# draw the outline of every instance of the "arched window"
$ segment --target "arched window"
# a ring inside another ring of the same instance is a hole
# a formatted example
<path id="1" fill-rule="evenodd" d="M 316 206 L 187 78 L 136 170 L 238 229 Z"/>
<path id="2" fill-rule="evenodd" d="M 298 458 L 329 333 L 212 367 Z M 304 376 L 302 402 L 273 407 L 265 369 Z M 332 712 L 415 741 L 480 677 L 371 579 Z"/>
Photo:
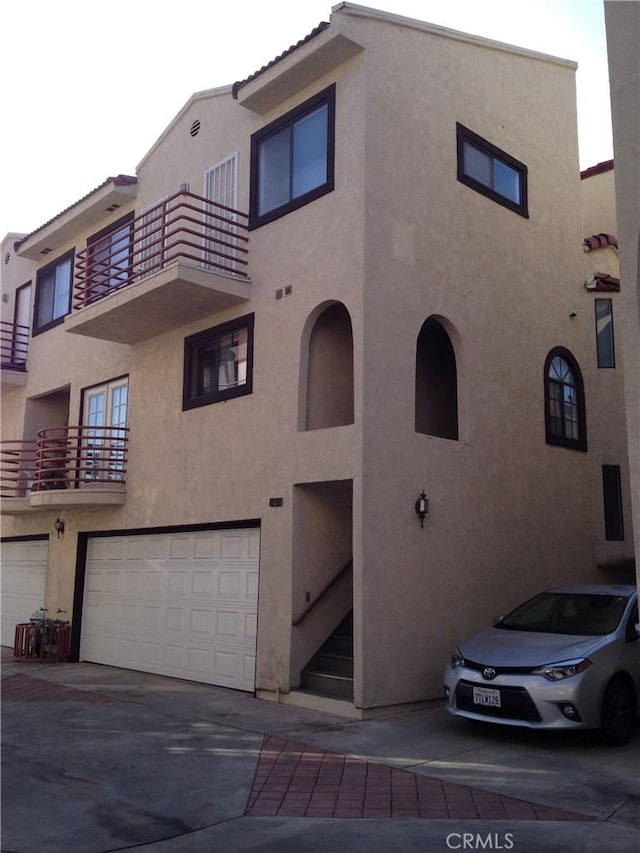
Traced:
<path id="1" fill-rule="evenodd" d="M 433 317 L 429 317 L 423 325 L 417 339 L 415 386 L 415 430 L 419 433 L 450 439 L 458 440 L 457 377 L 455 353 L 449 336 L 443 325 Z"/>
<path id="2" fill-rule="evenodd" d="M 544 374 L 545 394 L 545 426 L 547 443 L 587 451 L 584 391 L 582 377 L 578 364 L 569 351 L 563 348 L 555 348 L 549 353 L 545 362 Z"/>
<path id="3" fill-rule="evenodd" d="M 322 429 L 354 423 L 354 381 L 352 325 L 348 309 L 341 303 L 330 303 L 317 317 L 310 332 L 308 344 L 306 387 L 306 404 L 303 420 L 303 428 L 307 430 Z"/>

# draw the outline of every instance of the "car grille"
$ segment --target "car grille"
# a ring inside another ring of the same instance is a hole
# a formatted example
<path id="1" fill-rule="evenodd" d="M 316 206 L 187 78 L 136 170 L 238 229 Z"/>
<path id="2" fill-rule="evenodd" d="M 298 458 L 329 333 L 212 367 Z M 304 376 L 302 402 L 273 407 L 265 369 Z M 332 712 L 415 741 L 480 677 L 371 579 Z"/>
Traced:
<path id="1" fill-rule="evenodd" d="M 530 696 L 524 687 L 495 687 L 500 691 L 501 707 L 497 708 L 492 706 L 478 705 L 473 703 L 473 683 L 465 681 L 460 681 L 456 689 L 456 705 L 459 710 L 480 714 L 486 717 L 492 717 L 518 719 L 530 722 L 540 722 L 541 718 Z"/>
<path id="2" fill-rule="evenodd" d="M 466 657 L 464 665 L 466 669 L 482 672 L 487 666 L 491 666 L 497 675 L 506 674 L 531 674 L 537 667 L 509 667 L 490 665 L 469 660 Z"/>

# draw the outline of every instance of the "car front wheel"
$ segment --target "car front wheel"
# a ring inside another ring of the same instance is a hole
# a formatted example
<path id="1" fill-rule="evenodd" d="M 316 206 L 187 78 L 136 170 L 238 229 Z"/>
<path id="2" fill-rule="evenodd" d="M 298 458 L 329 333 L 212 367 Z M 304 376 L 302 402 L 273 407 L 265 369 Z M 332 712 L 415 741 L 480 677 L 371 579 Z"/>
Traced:
<path id="1" fill-rule="evenodd" d="M 616 677 L 607 686 L 603 699 L 601 711 L 601 733 L 605 742 L 611 745 L 622 745 L 628 742 L 632 736 L 635 723 L 635 695 L 632 687 L 624 678 Z"/>

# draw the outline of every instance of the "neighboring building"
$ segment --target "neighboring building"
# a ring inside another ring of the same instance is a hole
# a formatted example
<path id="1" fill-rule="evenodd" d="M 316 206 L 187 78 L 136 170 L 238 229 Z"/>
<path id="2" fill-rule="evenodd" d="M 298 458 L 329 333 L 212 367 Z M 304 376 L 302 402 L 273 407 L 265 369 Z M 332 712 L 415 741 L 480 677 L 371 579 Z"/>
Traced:
<path id="1" fill-rule="evenodd" d="M 604 539 L 606 545 L 600 557 L 602 567 L 628 571 L 628 580 L 634 580 L 635 563 L 629 543 L 633 542 L 633 527 L 631 501 L 626 506 L 624 500 L 627 475 L 619 460 L 627 458 L 627 437 L 623 418 L 614 435 L 611 430 L 610 412 L 620 413 L 624 398 L 624 381 L 622 351 L 622 342 L 624 338 L 624 310 L 621 295 L 615 199 L 615 183 L 614 160 L 608 160 L 580 172 L 583 213 L 583 245 L 589 263 L 585 288 L 593 305 L 587 310 L 593 317 L 595 337 L 595 360 L 598 370 L 591 390 L 598 404 L 593 411 L 593 429 L 602 433 L 602 440 L 597 443 L 602 449 L 602 471 Z M 610 550 L 613 540 L 620 543 L 617 556 Z"/>
<path id="2" fill-rule="evenodd" d="M 617 278 L 615 247 L 585 245 L 577 138 L 574 63 L 343 2 L 310 35 L 243 82 L 193 95 L 139 165 L 136 176 L 112 178 L 30 235 L 4 240 L 2 272 L 9 322 L 21 322 L 30 281 L 28 354 L 9 358 L 3 371 L 3 490 L 5 643 L 11 643 L 13 625 L 41 605 L 72 618 L 72 657 L 254 691 L 261 697 L 325 707 L 357 716 L 442 695 L 441 672 L 455 641 L 538 589 L 563 581 L 628 580 L 633 552 L 620 370 L 602 368 L 607 334 L 596 335 L 596 299 L 610 300 L 616 318 L 618 293 L 592 288 L 597 273 Z M 333 654 L 314 657 L 333 634 Z M 342 702 L 318 701 L 316 692 L 342 696 Z"/>
<path id="3" fill-rule="evenodd" d="M 627 425 L 636 555 L 640 550 L 640 60 L 640 5 L 636 3 L 604 2 L 608 50 L 614 149 L 616 165 L 616 190 L 622 295 L 621 311 L 624 347 L 625 387 Z"/>

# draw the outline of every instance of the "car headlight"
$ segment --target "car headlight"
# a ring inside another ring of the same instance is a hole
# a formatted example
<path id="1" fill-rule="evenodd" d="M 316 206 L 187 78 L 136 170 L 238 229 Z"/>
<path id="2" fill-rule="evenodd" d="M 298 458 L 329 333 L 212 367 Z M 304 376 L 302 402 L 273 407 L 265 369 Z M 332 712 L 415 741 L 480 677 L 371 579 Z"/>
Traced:
<path id="1" fill-rule="evenodd" d="M 553 682 L 565 679 L 575 675 L 587 669 L 591 664 L 590 659 L 581 659 L 549 664 L 533 670 L 533 674 L 540 675 Z"/>
<path id="2" fill-rule="evenodd" d="M 449 664 L 452 669 L 455 669 L 459 667 L 463 667 L 465 665 L 465 661 L 463 656 L 457 647 L 452 654 L 450 659 Z"/>

